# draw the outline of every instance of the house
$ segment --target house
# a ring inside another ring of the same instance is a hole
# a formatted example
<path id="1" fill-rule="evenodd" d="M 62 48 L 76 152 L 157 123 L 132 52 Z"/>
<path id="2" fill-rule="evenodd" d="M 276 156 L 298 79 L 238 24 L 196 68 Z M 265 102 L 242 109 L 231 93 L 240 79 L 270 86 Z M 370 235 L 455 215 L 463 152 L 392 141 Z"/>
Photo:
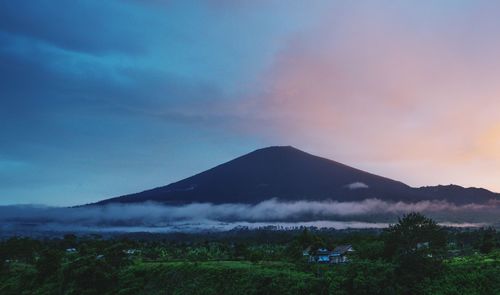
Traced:
<path id="1" fill-rule="evenodd" d="M 130 256 L 133 255 L 135 255 L 139 253 L 140 251 L 136 249 L 125 249 L 127 250 L 123 250 L 123 253 Z"/>
<path id="2" fill-rule="evenodd" d="M 340 245 L 334 248 L 334 249 L 330 254 L 330 262 L 334 264 L 345 263 L 349 262 L 349 257 L 348 257 L 350 253 L 354 252 L 352 245 L 348 244 L 346 245 Z"/>
<path id="3" fill-rule="evenodd" d="M 308 262 L 313 263 L 333 263 L 331 264 L 346 263 L 350 261 L 348 257 L 350 253 L 354 252 L 353 246 L 349 245 L 339 245 L 331 251 L 326 248 L 320 248 L 315 251 L 311 254 L 311 247 L 306 248 L 303 252 L 303 256 L 307 258 Z"/>
<path id="4" fill-rule="evenodd" d="M 303 250 L 303 256 L 306 257 L 310 257 L 311 246 L 307 247 L 307 248 Z"/>
<path id="5" fill-rule="evenodd" d="M 304 250 L 303 251 L 303 256 L 307 258 L 308 262 L 313 263 L 329 263 L 330 261 L 330 252 L 328 249 L 324 248 L 320 248 L 315 251 L 312 251 L 310 246 Z"/>
<path id="6" fill-rule="evenodd" d="M 428 242 L 419 242 L 418 244 L 417 242 L 416 248 L 412 248 L 413 252 L 418 251 L 428 251 L 430 248 L 430 243 Z M 433 257 L 432 253 L 427 253 L 426 257 Z"/>
<path id="7" fill-rule="evenodd" d="M 324 248 L 319 248 L 316 252 L 315 259 L 316 257 L 316 261 L 314 262 L 321 263 L 329 263 L 330 261 L 330 252 L 328 249 Z"/>
<path id="8" fill-rule="evenodd" d="M 78 252 L 76 248 L 69 248 L 65 249 L 66 253 L 73 254 Z"/>
<path id="9" fill-rule="evenodd" d="M 417 243 L 416 247 L 417 251 L 419 249 L 428 249 L 429 247 L 429 242 L 420 242 L 418 243 Z"/>

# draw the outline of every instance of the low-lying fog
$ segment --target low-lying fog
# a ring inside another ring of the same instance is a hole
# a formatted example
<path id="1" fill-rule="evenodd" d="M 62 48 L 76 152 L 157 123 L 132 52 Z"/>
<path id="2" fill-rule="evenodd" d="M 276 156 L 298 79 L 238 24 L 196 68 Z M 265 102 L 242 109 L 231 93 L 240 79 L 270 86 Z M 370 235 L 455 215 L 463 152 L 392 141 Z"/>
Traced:
<path id="1" fill-rule="evenodd" d="M 126 204 L 113 204 L 102 206 L 92 206 L 68 208 L 26 205 L 0 206 L 0 228 L 5 232 L 24 231 L 28 229 L 32 231 L 67 231 L 83 232 L 90 231 L 117 232 L 127 232 L 144 231 L 148 232 L 199 231 L 213 230 L 218 231 L 228 230 L 241 226 L 252 228 L 264 227 L 270 225 L 286 228 L 305 226 L 327 227 L 336 229 L 383 228 L 396 221 L 398 216 L 414 211 L 421 212 L 446 226 L 478 227 L 492 225 L 498 227 L 500 223 L 500 206 L 496 204 L 472 204 L 459 206 L 443 201 L 423 201 L 415 203 L 395 202 L 388 202 L 376 199 L 368 199 L 360 202 L 312 201 L 282 202 L 274 198 L 254 205 L 242 204 L 222 204 L 198 203 L 180 206 L 170 206 L 154 203 Z"/>

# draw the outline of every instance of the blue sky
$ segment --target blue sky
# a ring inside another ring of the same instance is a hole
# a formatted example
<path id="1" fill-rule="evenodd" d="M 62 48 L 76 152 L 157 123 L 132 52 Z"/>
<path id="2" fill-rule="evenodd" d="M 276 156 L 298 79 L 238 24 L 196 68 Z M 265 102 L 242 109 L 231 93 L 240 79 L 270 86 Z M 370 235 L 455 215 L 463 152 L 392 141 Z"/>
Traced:
<path id="1" fill-rule="evenodd" d="M 0 74 L 1 96 L 0 107 L 2 140 L 0 144 L 0 203 L 26 203 L 75 204 L 97 200 L 103 197 L 127 193 L 171 182 L 261 146 L 262 142 L 255 138 L 241 137 L 206 125 L 218 124 L 211 115 L 206 118 L 197 110 L 216 101 L 233 100 L 256 79 L 256 75 L 268 64 L 280 45 L 280 39 L 307 24 L 311 20 L 292 11 L 261 10 L 251 5 L 244 7 L 207 2 L 200 5 L 200 1 L 145 2 L 137 1 L 0 1 Z"/>
<path id="2" fill-rule="evenodd" d="M 453 183 L 499 189 L 500 158 L 495 148 L 499 145 L 498 90 L 494 77 L 500 73 L 500 65 L 494 60 L 500 46 L 494 37 L 500 32 L 497 10 L 492 3 L 466 1 L 408 2 L 404 4 L 387 1 L 354 3 L 347 1 L 146 1 L 0 1 L 0 200 L 0 204 L 39 203 L 54 205 L 75 205 L 167 184 L 263 146 L 292 144 L 305 150 L 415 185 Z M 467 117 L 465 125 L 449 123 Z"/>

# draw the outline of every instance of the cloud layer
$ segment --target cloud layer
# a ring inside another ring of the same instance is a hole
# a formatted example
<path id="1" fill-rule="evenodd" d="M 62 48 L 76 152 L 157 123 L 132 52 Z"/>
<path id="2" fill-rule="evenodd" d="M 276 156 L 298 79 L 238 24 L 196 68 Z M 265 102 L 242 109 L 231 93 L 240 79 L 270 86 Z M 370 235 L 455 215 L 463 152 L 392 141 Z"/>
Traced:
<path id="1" fill-rule="evenodd" d="M 133 204 L 112 204 L 99 207 L 95 206 L 68 208 L 62 208 L 39 206 L 0 206 L 0 225 L 5 230 L 14 230 L 32 226 L 34 230 L 119 231 L 168 231 L 197 229 L 211 229 L 226 230 L 241 225 L 255 227 L 280 224 L 291 227 L 307 224 L 321 224 L 326 227 L 343 228 L 351 226 L 357 228 L 383 227 L 405 213 L 416 211 L 425 213 L 450 226 L 462 224 L 494 224 L 499 222 L 500 207 L 493 205 L 482 205 L 472 204 L 460 206 L 441 201 L 423 201 L 415 203 L 395 202 L 387 202 L 376 199 L 369 199 L 358 202 L 337 202 L 333 201 L 319 202 L 302 201 L 292 202 L 280 202 L 274 198 L 254 205 L 240 204 L 225 204 L 215 205 L 207 203 L 198 203 L 181 206 L 167 206 L 155 203 Z"/>

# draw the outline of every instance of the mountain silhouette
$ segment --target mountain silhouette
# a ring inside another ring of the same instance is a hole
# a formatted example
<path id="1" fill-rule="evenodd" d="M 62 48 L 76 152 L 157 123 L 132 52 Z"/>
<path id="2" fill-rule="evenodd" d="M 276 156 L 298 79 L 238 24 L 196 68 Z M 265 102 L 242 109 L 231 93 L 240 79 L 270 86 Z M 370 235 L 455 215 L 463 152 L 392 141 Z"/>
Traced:
<path id="1" fill-rule="evenodd" d="M 500 194 L 494 193 L 484 189 L 470 188 L 465 188 L 455 185 L 414 188 L 400 182 L 359 170 L 331 160 L 309 154 L 290 146 L 276 146 L 257 150 L 215 167 L 177 182 L 164 186 L 141 192 L 100 201 L 94 204 L 123 203 L 133 203 L 151 201 L 172 204 L 184 204 L 198 202 L 207 202 L 216 204 L 225 203 L 239 203 L 254 204 L 273 198 L 285 201 L 296 201 L 301 200 L 316 201 L 325 200 L 348 201 L 358 201 L 371 198 L 377 198 L 383 200 L 412 202 L 426 200 L 443 200 L 457 204 L 474 203 L 484 203 L 493 200 L 499 200 Z"/>

